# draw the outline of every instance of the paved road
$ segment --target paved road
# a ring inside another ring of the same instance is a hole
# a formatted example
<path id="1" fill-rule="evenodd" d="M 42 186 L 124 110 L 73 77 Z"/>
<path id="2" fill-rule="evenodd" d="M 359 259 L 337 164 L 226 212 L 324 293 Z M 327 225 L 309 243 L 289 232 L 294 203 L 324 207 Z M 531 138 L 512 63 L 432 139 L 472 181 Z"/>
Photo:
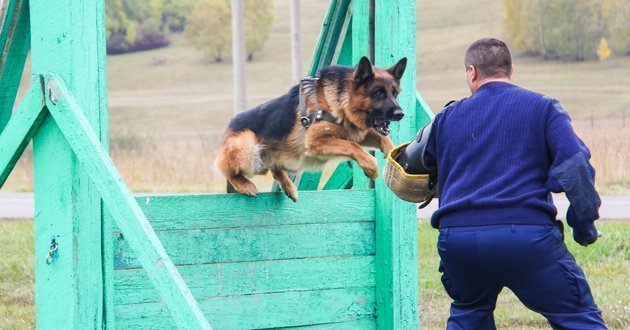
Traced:
<path id="1" fill-rule="evenodd" d="M 630 196 L 602 196 L 602 205 L 599 210 L 600 218 L 603 219 L 630 219 Z M 558 210 L 558 218 L 564 219 L 569 205 L 568 200 L 562 195 L 554 195 L 554 203 Z M 434 199 L 425 209 L 419 210 L 418 214 L 420 218 L 429 218 L 433 212 L 437 209 L 438 201 Z M 1 196 L 0 198 L 0 206 L 1 204 Z"/>
<path id="2" fill-rule="evenodd" d="M 22 219 L 33 218 L 34 205 L 32 193 L 6 193 L 0 192 L 0 219 Z M 600 215 L 602 219 L 630 219 L 630 196 L 604 196 L 602 206 L 600 209 Z M 559 210 L 559 216 L 563 219 L 569 203 L 563 195 L 554 197 L 554 201 Z M 430 205 L 418 212 L 420 218 L 428 218 L 437 208 L 437 200 L 433 200 Z"/>

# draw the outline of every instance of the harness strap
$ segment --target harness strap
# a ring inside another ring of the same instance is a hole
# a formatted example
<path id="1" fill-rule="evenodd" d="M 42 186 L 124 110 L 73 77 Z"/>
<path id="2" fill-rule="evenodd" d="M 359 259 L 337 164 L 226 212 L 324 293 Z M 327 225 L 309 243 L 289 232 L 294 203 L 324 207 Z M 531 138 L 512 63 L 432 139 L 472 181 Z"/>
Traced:
<path id="1" fill-rule="evenodd" d="M 341 125 L 337 121 L 335 117 L 319 108 L 317 100 L 314 101 L 316 112 L 309 114 L 307 107 L 306 98 L 312 96 L 314 93 L 316 79 L 311 77 L 307 77 L 302 79 L 299 86 L 299 101 L 300 121 L 304 128 L 310 127 L 314 122 L 321 121 L 326 121 L 332 123 L 336 125 Z"/>

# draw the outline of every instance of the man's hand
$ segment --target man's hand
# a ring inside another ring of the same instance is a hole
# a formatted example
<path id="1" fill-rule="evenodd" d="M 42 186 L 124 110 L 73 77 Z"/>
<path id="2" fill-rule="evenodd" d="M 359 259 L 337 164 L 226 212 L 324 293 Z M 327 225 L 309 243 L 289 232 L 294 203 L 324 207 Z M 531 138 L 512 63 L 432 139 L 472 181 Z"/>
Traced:
<path id="1" fill-rule="evenodd" d="M 575 241 L 579 244 L 583 246 L 587 246 L 595 242 L 598 238 L 599 234 L 596 228 L 592 222 L 582 227 L 573 228 L 573 237 Z"/>

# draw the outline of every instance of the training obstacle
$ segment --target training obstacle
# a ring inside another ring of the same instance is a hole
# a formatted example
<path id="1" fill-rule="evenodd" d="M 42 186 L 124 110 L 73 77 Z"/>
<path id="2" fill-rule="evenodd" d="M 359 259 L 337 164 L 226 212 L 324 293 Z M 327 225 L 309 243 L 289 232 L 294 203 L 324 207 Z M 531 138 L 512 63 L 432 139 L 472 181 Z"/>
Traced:
<path id="1" fill-rule="evenodd" d="M 108 155 L 107 99 L 105 57 L 104 2 L 100 0 L 8 0 L 2 14 L 0 37 L 0 183 L 1 187 L 29 142 L 33 141 L 35 176 L 35 246 L 37 326 L 43 329 L 136 328 L 208 328 L 225 329 L 306 327 L 318 329 L 418 329 L 417 227 L 414 205 L 395 199 L 379 179 L 372 184 L 357 166 L 343 162 L 326 182 L 321 184 L 321 173 L 305 173 L 296 177 L 301 201 L 294 203 L 279 192 L 265 193 L 254 199 L 237 194 L 133 197 Z M 415 91 L 415 0 L 331 0 L 309 72 L 313 76 L 320 67 L 332 63 L 352 65 L 368 53 L 376 66 L 388 66 L 405 55 L 409 60 L 399 101 L 406 114 L 404 121 L 392 125 L 394 143 L 408 140 L 430 119 L 430 110 Z M 11 113 L 29 45 L 31 51 L 32 79 L 29 89 L 17 110 Z"/>

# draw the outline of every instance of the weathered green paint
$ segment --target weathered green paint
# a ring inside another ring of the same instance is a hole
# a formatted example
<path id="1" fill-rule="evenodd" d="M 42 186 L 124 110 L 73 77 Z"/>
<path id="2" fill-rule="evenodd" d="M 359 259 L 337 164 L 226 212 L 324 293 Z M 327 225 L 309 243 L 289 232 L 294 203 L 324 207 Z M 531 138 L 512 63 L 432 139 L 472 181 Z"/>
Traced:
<path id="1" fill-rule="evenodd" d="M 160 196 L 143 196 L 135 198 L 155 230 L 162 231 L 167 230 L 255 227 L 286 225 L 346 222 L 373 221 L 374 217 L 374 192 L 370 190 L 358 191 L 325 191 L 321 192 L 309 191 L 300 192 L 300 199 L 296 202 L 291 201 L 282 193 L 260 193 L 257 198 L 253 198 L 239 194 L 195 195 Z M 330 203 L 330 201 L 343 201 L 343 203 Z M 326 203 L 327 207 L 320 207 Z M 114 230 L 119 229 L 114 225 Z"/>
<path id="2" fill-rule="evenodd" d="M 351 188 L 353 183 L 353 166 L 359 166 L 354 163 L 347 161 L 339 164 L 326 183 L 323 188 L 324 190 L 347 189 Z M 373 209 L 369 210 L 373 212 Z M 346 204 L 344 202 L 344 207 Z"/>
<path id="3" fill-rule="evenodd" d="M 373 47 L 370 29 L 370 0 L 353 0 L 352 7 L 353 12 L 352 29 L 352 37 L 353 41 L 352 46 L 352 65 L 356 65 L 363 56 L 370 57 L 370 49 Z M 369 188 L 370 186 L 371 179 L 365 175 L 361 167 L 356 163 L 354 163 L 352 168 L 353 172 L 353 189 L 360 189 Z M 375 59 L 371 58 L 369 59 L 373 61 Z"/>
<path id="4" fill-rule="evenodd" d="M 195 298 L 200 299 L 221 296 L 228 296 L 315 290 L 334 289 L 352 287 L 373 287 L 375 279 L 374 256 L 360 256 L 358 257 L 332 257 L 297 259 L 273 260 L 250 262 L 187 265 L 177 266 Z M 152 302 L 161 302 L 160 297 L 147 276 L 145 271 L 141 269 L 127 269 L 115 271 L 116 304 L 130 304 Z"/>
<path id="5" fill-rule="evenodd" d="M 372 320 L 374 316 L 374 287 L 364 287 L 362 288 L 351 288 L 274 293 L 254 295 L 232 296 L 200 300 L 201 307 L 207 315 L 209 320 L 219 329 L 252 329 L 285 327 L 359 320 Z M 173 323 L 163 304 L 159 303 L 148 303 L 131 305 L 118 305 L 116 310 L 117 322 L 126 328 L 159 329 L 173 329 Z"/>
<path id="6" fill-rule="evenodd" d="M 427 125 L 434 116 L 434 115 L 429 106 L 419 92 L 416 92 L 416 103 L 415 107 L 416 111 L 416 129 L 418 130 Z"/>
<path id="7" fill-rule="evenodd" d="M 35 133 L 39 128 L 47 112 L 43 110 L 43 96 L 38 80 L 31 85 L 19 107 L 6 129 L 0 133 L 0 189 L 3 185 Z"/>
<path id="8" fill-rule="evenodd" d="M 35 239 L 36 296 L 37 326 L 44 329 L 89 329 L 102 327 L 103 301 L 101 226 L 101 200 L 86 174 L 78 163 L 63 135 L 51 117 L 47 116 L 34 138 Z M 107 140 L 106 99 L 104 9 L 104 2 L 100 0 L 31 0 L 29 4 L 31 28 L 31 70 L 34 76 L 54 72 L 66 80 L 98 140 Z M 47 265 L 45 260 L 53 235 L 59 244 L 58 251 L 52 265 Z M 64 301 L 64 308 L 59 308 L 59 301 Z"/>
<path id="9" fill-rule="evenodd" d="M 46 98 L 47 106 L 54 120 L 91 181 L 119 226 L 128 238 L 128 242 L 139 259 L 141 265 L 147 272 L 166 303 L 177 324 L 182 327 L 210 328 L 204 316 L 192 295 L 158 239 L 150 224 L 146 218 L 92 129 L 87 119 L 61 79 L 49 74 L 46 78 L 47 93 Z"/>
<path id="10" fill-rule="evenodd" d="M 246 227 L 219 229 L 203 229 L 164 231 L 158 231 L 157 234 L 173 262 L 177 265 L 183 265 L 203 263 L 232 262 L 244 262 L 281 259 L 309 258 L 331 256 L 357 256 L 374 254 L 374 221 L 369 222 L 354 222 L 262 227 Z M 116 235 L 110 238 L 115 241 L 115 268 L 139 268 L 141 264 L 129 247 L 131 240 L 127 240 L 126 236 Z"/>
<path id="11" fill-rule="evenodd" d="M 304 326 L 299 326 L 287 328 L 276 328 L 282 330 L 297 330 L 301 329 L 314 330 L 336 330 L 340 329 L 347 330 L 357 330 L 374 329 L 376 328 L 376 324 L 375 320 L 360 320 L 356 321 L 338 322 L 334 323 L 320 324 Z"/>
<path id="12" fill-rule="evenodd" d="M 379 177 L 376 181 L 376 235 L 377 239 L 376 252 L 377 271 L 376 284 L 378 327 L 384 329 L 418 329 L 417 219 L 415 205 L 396 198 Z M 406 71 L 401 82 L 402 92 L 398 98 L 400 105 L 405 111 L 405 119 L 392 126 L 392 138 L 395 144 L 410 140 L 416 132 L 416 95 L 415 91 L 416 53 L 415 47 L 416 33 L 416 0 L 375 0 L 375 64 L 382 67 L 388 67 L 404 56 L 408 58 Z M 384 158 L 377 152 L 377 158 L 382 168 Z"/>
<path id="13" fill-rule="evenodd" d="M 12 110 L 22 74 L 30 43 L 29 9 L 27 0 L 5 0 L 5 11 L 0 13 L 0 133 L 2 132 L 11 117 Z"/>

